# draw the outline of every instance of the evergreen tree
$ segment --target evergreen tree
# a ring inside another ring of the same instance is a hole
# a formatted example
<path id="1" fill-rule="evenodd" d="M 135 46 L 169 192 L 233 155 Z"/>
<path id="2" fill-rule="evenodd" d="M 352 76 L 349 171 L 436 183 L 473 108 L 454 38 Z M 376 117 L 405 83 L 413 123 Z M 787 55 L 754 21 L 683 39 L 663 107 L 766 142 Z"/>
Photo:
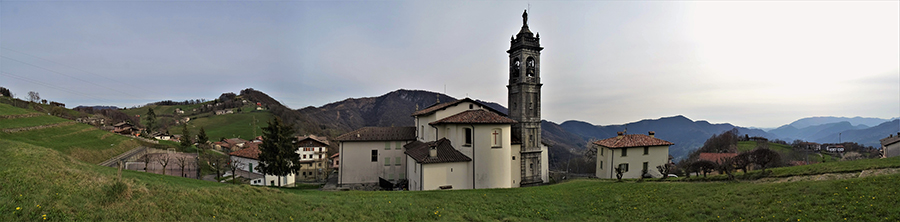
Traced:
<path id="1" fill-rule="evenodd" d="M 186 124 L 183 125 L 181 141 L 180 145 L 184 151 L 185 148 L 186 149 L 192 145 L 190 133 Z"/>
<path id="2" fill-rule="evenodd" d="M 153 132 L 156 121 L 156 115 L 154 112 L 153 108 L 149 108 L 147 113 L 146 116 L 145 121 L 147 128 L 148 133 L 152 133 Z"/>
<path id="3" fill-rule="evenodd" d="M 205 147 L 209 140 L 208 136 L 206 135 L 205 130 L 202 126 L 198 134 L 198 139 L 197 143 L 202 147 Z"/>
<path id="4" fill-rule="evenodd" d="M 281 118 L 275 117 L 274 120 L 268 122 L 268 126 L 263 128 L 263 143 L 259 145 L 260 154 L 259 155 L 259 168 L 264 174 L 273 175 L 278 177 L 278 185 L 281 186 L 281 177 L 291 174 L 296 174 L 300 168 L 300 158 L 299 154 L 295 152 L 294 140 L 293 136 L 295 132 L 293 126 L 282 123 Z"/>

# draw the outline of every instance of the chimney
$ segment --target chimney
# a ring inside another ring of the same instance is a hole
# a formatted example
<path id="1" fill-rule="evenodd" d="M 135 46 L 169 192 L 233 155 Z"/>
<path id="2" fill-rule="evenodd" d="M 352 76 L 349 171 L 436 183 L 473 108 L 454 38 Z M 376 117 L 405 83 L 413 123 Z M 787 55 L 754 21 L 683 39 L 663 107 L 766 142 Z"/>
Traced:
<path id="1" fill-rule="evenodd" d="M 437 156 L 437 152 L 436 145 L 432 145 L 431 147 L 430 145 L 429 156 L 429 157 L 436 158 Z"/>
<path id="2" fill-rule="evenodd" d="M 655 132 L 653 131 L 649 131 L 649 133 L 648 133 L 650 137 L 655 138 Z"/>
<path id="3" fill-rule="evenodd" d="M 620 139 L 624 137 L 624 132 L 617 132 L 617 139 Z"/>

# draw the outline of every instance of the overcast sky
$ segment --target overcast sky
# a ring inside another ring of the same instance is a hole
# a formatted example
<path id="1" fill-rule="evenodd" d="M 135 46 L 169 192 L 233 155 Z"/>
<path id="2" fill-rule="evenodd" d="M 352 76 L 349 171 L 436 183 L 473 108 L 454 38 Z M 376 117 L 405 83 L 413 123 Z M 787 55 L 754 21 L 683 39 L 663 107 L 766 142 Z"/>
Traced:
<path id="1" fill-rule="evenodd" d="M 348 98 L 373 97 L 401 88 L 443 92 L 457 98 L 469 97 L 506 104 L 509 38 L 520 29 L 527 2 L 446 2 L 440 1 L 338 2 L 146 1 L 12 2 L 0 1 L 0 83 L 22 99 L 35 90 L 44 98 L 69 105 L 111 105 L 127 107 L 163 100 L 212 99 L 223 93 L 254 87 L 294 108 L 318 106 Z M 647 1 L 553 2 L 537 1 L 530 4 L 529 28 L 540 34 L 542 47 L 543 118 L 551 121 L 582 120 L 603 126 L 684 114 L 691 119 L 753 127 L 775 127 L 808 116 L 855 116 L 889 118 L 900 116 L 900 2 L 779 1 L 701 1 L 691 2 Z"/>

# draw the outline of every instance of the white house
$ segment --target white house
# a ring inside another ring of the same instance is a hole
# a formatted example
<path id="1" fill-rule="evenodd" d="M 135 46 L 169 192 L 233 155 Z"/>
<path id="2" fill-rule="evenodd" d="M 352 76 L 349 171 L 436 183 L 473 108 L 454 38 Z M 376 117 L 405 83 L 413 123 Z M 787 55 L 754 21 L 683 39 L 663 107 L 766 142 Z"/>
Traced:
<path id="1" fill-rule="evenodd" d="M 597 141 L 593 143 L 597 148 L 597 157 L 596 176 L 599 178 L 616 178 L 615 168 L 620 168 L 624 169 L 623 178 L 640 178 L 642 170 L 646 170 L 649 176 L 656 177 L 662 176 L 656 169 L 657 166 L 667 164 L 669 155 L 668 150 L 673 143 L 655 137 L 655 133 L 651 131 L 648 135 L 638 134 L 630 134 L 626 135 L 622 132 L 618 132 L 618 136 Z"/>
<path id="2" fill-rule="evenodd" d="M 240 161 L 242 165 L 239 170 L 244 171 L 250 174 L 249 179 L 251 185 L 276 186 L 279 184 L 279 177 L 272 175 L 264 175 L 257 168 L 259 165 L 259 157 L 260 151 L 255 144 L 243 149 L 229 153 L 230 157 L 233 161 Z M 280 177 L 282 186 L 286 186 L 294 183 L 295 179 L 293 174 L 284 177 Z"/>
<path id="3" fill-rule="evenodd" d="M 880 140 L 882 147 L 882 157 L 885 158 L 900 156 L 900 133 L 896 133 L 898 134 L 896 136 L 892 134 L 887 137 Z"/>
<path id="4" fill-rule="evenodd" d="M 381 178 L 391 181 L 396 181 L 400 179 L 406 179 L 406 156 L 403 149 L 405 144 L 415 141 L 416 135 L 415 127 L 364 127 L 337 137 L 335 141 L 339 141 L 339 159 L 340 167 L 338 173 L 338 185 L 344 187 L 359 185 L 377 184 Z"/>

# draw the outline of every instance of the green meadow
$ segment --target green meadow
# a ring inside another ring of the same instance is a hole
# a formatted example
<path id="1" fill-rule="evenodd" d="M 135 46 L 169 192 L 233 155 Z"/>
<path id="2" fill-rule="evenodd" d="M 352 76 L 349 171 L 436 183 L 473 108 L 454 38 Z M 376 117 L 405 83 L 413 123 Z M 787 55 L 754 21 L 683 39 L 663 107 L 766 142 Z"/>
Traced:
<path id="1" fill-rule="evenodd" d="M 103 157 L 125 151 L 135 141 L 81 124 L 15 133 L 0 133 L 0 221 L 269 221 L 547 221 L 872 221 L 900 221 L 900 185 L 900 173 L 845 179 L 772 183 L 753 181 L 731 182 L 702 181 L 691 182 L 648 180 L 641 182 L 630 180 L 619 182 L 612 180 L 585 179 L 544 186 L 504 189 L 427 191 L 408 192 L 396 191 L 365 192 L 361 191 L 328 192 L 311 189 L 277 188 L 227 184 L 124 170 L 119 179 L 116 169 L 96 165 Z M 900 157 L 828 163 L 773 169 L 764 176 L 772 177 L 858 172 L 862 170 L 900 167 Z"/>

